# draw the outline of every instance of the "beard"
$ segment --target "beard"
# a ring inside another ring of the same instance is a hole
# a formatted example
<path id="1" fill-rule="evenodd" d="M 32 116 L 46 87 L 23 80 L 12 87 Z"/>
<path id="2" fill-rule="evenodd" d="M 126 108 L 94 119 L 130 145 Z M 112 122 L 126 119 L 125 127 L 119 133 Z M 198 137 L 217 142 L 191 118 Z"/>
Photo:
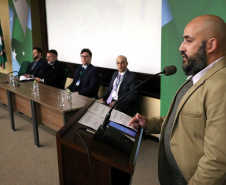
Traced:
<path id="1" fill-rule="evenodd" d="M 33 57 L 34 60 L 36 60 L 40 57 L 38 56 Z"/>
<path id="2" fill-rule="evenodd" d="M 183 54 L 187 59 L 187 63 L 183 63 L 182 67 L 184 71 L 187 76 L 191 75 L 193 76 L 202 70 L 206 67 L 207 67 L 207 61 L 206 46 L 206 42 L 208 41 L 202 41 L 202 43 L 198 50 L 194 55 L 189 57 L 182 51 L 181 54 Z"/>

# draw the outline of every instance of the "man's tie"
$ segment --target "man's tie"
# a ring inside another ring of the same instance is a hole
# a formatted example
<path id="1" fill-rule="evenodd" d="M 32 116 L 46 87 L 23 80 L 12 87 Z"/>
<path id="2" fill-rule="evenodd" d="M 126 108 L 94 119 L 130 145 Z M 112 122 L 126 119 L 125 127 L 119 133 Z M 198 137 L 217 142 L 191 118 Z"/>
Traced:
<path id="1" fill-rule="evenodd" d="M 37 63 L 38 62 L 34 62 L 32 67 L 31 70 L 32 71 L 36 65 Z"/>
<path id="2" fill-rule="evenodd" d="M 81 72 L 82 70 L 82 74 L 83 73 L 85 69 L 83 66 Z"/>
<path id="3" fill-rule="evenodd" d="M 121 76 L 120 73 L 117 77 L 116 83 L 114 83 L 112 90 L 107 100 L 107 104 L 110 104 L 112 101 L 112 97 L 113 99 L 112 95 L 113 93 L 117 88 L 118 87 L 120 80 Z"/>

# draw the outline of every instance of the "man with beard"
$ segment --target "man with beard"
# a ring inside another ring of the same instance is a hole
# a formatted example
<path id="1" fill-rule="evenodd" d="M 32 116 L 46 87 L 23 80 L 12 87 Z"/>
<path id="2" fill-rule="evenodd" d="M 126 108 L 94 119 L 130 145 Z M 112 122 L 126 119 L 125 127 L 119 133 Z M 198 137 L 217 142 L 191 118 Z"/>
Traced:
<path id="1" fill-rule="evenodd" d="M 24 74 L 24 76 L 28 77 L 32 77 L 30 76 L 33 75 L 36 77 L 40 76 L 42 69 L 44 69 L 47 65 L 47 64 L 42 58 L 42 52 L 41 48 L 37 47 L 34 47 L 33 50 L 33 57 L 34 61 L 31 64 L 28 71 L 28 74 Z"/>
<path id="2" fill-rule="evenodd" d="M 64 77 L 64 74 L 63 67 L 59 61 L 58 60 L 58 55 L 57 51 L 52 49 L 47 52 L 47 56 L 46 56 L 48 64 L 47 64 L 45 68 L 42 69 L 39 76 L 34 79 L 38 82 L 45 83 L 43 84 L 49 85 L 54 87 L 63 89 L 64 88 L 62 85 L 62 81 Z"/>
<path id="3" fill-rule="evenodd" d="M 186 75 L 190 75 L 188 79 L 176 93 L 166 117 L 154 117 L 149 120 L 137 113 L 131 120 L 129 124 L 135 127 L 141 126 L 146 132 L 146 134 L 157 133 L 161 133 L 158 162 L 159 166 L 159 179 L 161 185 L 226 185 L 226 147 L 224 146 L 226 139 L 226 46 L 226 23 L 220 18 L 213 15 L 203 15 L 192 20 L 185 28 L 183 37 L 184 39 L 179 49 L 183 57 L 183 69 Z"/>

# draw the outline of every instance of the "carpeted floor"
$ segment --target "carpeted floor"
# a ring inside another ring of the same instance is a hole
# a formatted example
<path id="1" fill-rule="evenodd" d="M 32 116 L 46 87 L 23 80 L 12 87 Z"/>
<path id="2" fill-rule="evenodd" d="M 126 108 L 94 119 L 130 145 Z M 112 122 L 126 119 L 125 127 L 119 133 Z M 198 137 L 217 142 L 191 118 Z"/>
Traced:
<path id="1" fill-rule="evenodd" d="M 0 104 L 0 185 L 59 185 L 58 169 L 56 145 L 56 138 L 55 136 L 56 132 L 44 125 L 39 125 L 39 135 L 41 147 L 35 147 L 34 142 L 31 119 L 24 115 L 15 112 L 15 123 L 16 131 L 11 131 L 9 118 L 8 107 Z M 140 149 L 132 182 L 132 185 L 159 185 L 157 174 L 157 157 L 158 143 L 148 139 L 146 140 L 142 140 Z"/>

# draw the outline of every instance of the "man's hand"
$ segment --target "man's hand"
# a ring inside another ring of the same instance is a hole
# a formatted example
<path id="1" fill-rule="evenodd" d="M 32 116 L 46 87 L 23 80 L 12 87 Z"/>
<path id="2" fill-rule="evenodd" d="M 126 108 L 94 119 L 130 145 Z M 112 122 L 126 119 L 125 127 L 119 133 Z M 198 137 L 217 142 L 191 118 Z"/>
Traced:
<path id="1" fill-rule="evenodd" d="M 133 127 L 134 128 L 138 128 L 140 125 L 145 131 L 147 128 L 147 119 L 143 116 L 138 113 L 137 113 L 130 121 L 128 125 Z"/>
<path id="2" fill-rule="evenodd" d="M 111 102 L 109 105 L 109 107 L 112 107 L 115 103 L 116 102 Z M 117 104 L 114 108 L 115 110 L 117 108 Z"/>
<path id="3" fill-rule="evenodd" d="M 31 76 L 28 74 L 26 74 L 22 75 L 28 78 Z"/>
<path id="4" fill-rule="evenodd" d="M 42 81 L 41 80 L 40 78 L 36 77 L 35 76 L 35 80 L 38 82 Z"/>

